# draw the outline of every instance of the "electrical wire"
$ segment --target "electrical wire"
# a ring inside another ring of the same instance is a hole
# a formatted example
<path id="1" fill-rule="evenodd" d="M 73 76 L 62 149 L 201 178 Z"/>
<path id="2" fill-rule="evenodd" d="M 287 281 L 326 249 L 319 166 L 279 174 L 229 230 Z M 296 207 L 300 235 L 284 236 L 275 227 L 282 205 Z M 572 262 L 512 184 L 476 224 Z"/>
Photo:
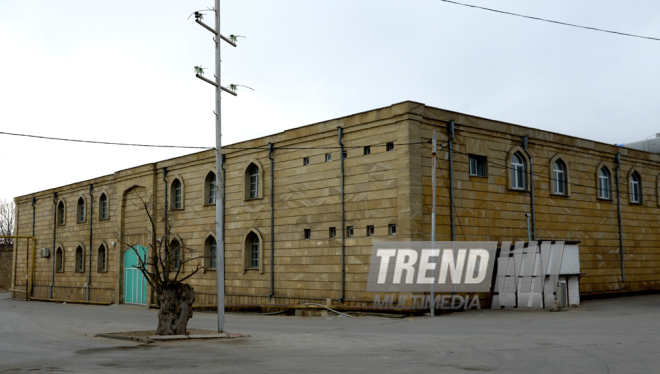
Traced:
<path id="1" fill-rule="evenodd" d="M 5 135 L 25 137 L 41 139 L 84 143 L 108 145 L 143 147 L 172 148 L 191 149 L 199 149 L 210 150 L 215 148 L 213 147 L 186 146 L 166 145 L 153 145 L 129 143 L 109 142 L 72 139 L 61 138 L 24 134 L 4 132 L 0 132 L 0 134 Z M 273 149 L 288 150 L 329 149 L 342 149 L 338 146 L 302 147 L 288 147 L 273 147 Z M 238 147 L 226 146 L 222 149 L 247 150 L 268 150 L 269 146 L 257 147 Z M 343 149 L 350 148 L 354 149 L 357 148 L 385 146 L 389 143 L 381 143 L 363 146 L 344 146 Z M 422 144 L 422 142 L 406 143 L 401 143 L 391 142 L 396 145 L 413 145 Z"/>
<path id="2" fill-rule="evenodd" d="M 200 149 L 212 149 L 212 147 L 203 147 L 185 146 L 163 145 L 147 145 L 143 144 L 121 143 L 109 142 L 95 141 L 72 139 L 59 138 L 42 136 L 23 134 L 12 133 L 6 132 L 0 132 L 0 134 L 6 135 L 17 136 L 50 140 L 66 141 L 70 142 L 89 143 L 93 144 L 116 145 L 124 146 L 147 147 L 170 148 Z"/>
<path id="3" fill-rule="evenodd" d="M 457 5 L 474 8 L 518 17 L 551 23 L 567 26 L 614 34 L 624 36 L 639 38 L 657 41 L 660 41 L 660 38 L 638 35 L 603 29 L 593 27 L 574 24 L 546 19 L 538 17 L 524 15 L 500 10 L 485 7 L 469 4 L 459 2 L 450 0 L 438 0 L 440 1 Z"/>

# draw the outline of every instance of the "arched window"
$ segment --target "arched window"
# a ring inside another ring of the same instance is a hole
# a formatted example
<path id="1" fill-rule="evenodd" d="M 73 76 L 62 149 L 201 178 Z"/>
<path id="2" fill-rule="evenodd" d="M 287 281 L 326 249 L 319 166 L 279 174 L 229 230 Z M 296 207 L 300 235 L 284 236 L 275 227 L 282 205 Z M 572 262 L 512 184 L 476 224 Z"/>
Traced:
<path id="1" fill-rule="evenodd" d="M 209 235 L 205 242 L 205 267 L 211 269 L 217 268 L 217 243 L 215 239 L 212 235 Z"/>
<path id="2" fill-rule="evenodd" d="M 247 176 L 246 185 L 248 193 L 247 196 L 249 198 L 260 198 L 259 193 L 260 181 L 259 179 L 260 175 L 260 171 L 258 166 L 253 163 L 247 168 L 246 178 Z"/>
<path id="3" fill-rule="evenodd" d="M 172 209 L 182 209 L 183 205 L 183 190 L 182 185 L 178 178 L 176 179 L 172 182 L 171 189 Z"/>
<path id="4" fill-rule="evenodd" d="M 76 218 L 78 223 L 81 223 L 85 221 L 85 200 L 81 197 L 77 201 Z"/>
<path id="5" fill-rule="evenodd" d="M 525 166 L 524 159 L 520 153 L 516 152 L 511 159 L 511 185 L 513 189 L 519 189 L 524 190 L 526 187 L 525 170 Z"/>
<path id="6" fill-rule="evenodd" d="M 599 198 L 606 199 L 611 199 L 611 175 L 607 167 L 602 167 L 599 171 L 599 175 L 598 190 Z"/>
<path id="7" fill-rule="evenodd" d="M 58 223 L 60 226 L 65 225 L 65 207 L 64 202 L 60 201 L 58 205 L 57 211 Z"/>
<path id="8" fill-rule="evenodd" d="M 169 252 L 172 257 L 171 262 L 173 270 L 174 269 L 179 269 L 181 266 L 181 246 L 178 240 L 174 239 L 171 243 L 170 245 Z"/>
<path id="9" fill-rule="evenodd" d="M 100 219 L 103 220 L 108 219 L 108 199 L 106 194 L 102 193 L 99 199 Z"/>
<path id="10" fill-rule="evenodd" d="M 246 239 L 246 268 L 259 268 L 260 266 L 259 262 L 260 258 L 260 241 L 258 236 L 254 232 L 250 232 L 250 233 Z"/>
<path id="11" fill-rule="evenodd" d="M 107 254 L 106 249 L 104 244 L 103 244 L 99 246 L 97 254 L 97 271 L 99 272 L 103 272 L 107 270 Z"/>
<path id="12" fill-rule="evenodd" d="M 210 171 L 206 177 L 205 184 L 205 192 L 206 190 L 205 196 L 206 196 L 205 200 L 205 204 L 216 204 L 217 189 L 216 178 L 216 174 Z"/>
<path id="13" fill-rule="evenodd" d="M 641 179 L 638 173 L 637 172 L 633 172 L 630 178 L 630 201 L 633 203 L 640 203 L 642 202 L 641 193 Z"/>
<path id="14" fill-rule="evenodd" d="M 81 245 L 76 248 L 75 255 L 75 271 L 78 272 L 84 272 L 84 251 Z"/>
<path id="15" fill-rule="evenodd" d="M 56 271 L 59 272 L 63 272 L 64 270 L 64 254 L 63 250 L 60 246 L 56 251 L 55 256 L 55 261 Z"/>
<path id="16" fill-rule="evenodd" d="M 566 167 L 564 163 L 561 159 L 559 159 L 553 163 L 553 176 L 552 180 L 553 188 L 553 193 L 563 195 L 565 195 L 567 190 L 566 187 Z"/>

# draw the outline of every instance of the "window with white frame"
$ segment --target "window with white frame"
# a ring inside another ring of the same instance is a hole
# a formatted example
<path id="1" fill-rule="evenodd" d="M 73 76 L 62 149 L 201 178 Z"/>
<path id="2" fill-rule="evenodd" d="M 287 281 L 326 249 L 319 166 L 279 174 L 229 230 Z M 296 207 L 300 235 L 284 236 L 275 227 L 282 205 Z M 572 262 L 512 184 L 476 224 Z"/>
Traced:
<path id="1" fill-rule="evenodd" d="M 389 236 L 390 235 L 396 235 L 396 228 L 397 230 L 396 224 L 389 224 L 388 229 Z"/>
<path id="2" fill-rule="evenodd" d="M 205 245 L 207 261 L 207 267 L 213 269 L 217 268 L 217 243 L 215 238 L 210 234 L 206 241 Z"/>
<path id="3" fill-rule="evenodd" d="M 109 215 L 108 208 L 108 198 L 106 194 L 102 193 L 99 199 L 100 211 L 100 219 L 103 220 L 108 219 Z"/>
<path id="4" fill-rule="evenodd" d="M 325 160 L 326 162 L 330 162 L 332 159 L 330 152 L 329 154 L 326 154 L 325 156 Z"/>
<path id="5" fill-rule="evenodd" d="M 102 272 L 106 271 L 107 261 L 107 252 L 105 246 L 103 244 L 99 246 L 97 253 L 97 270 L 98 272 Z"/>
<path id="6" fill-rule="evenodd" d="M 526 187 L 525 170 L 525 166 L 524 159 L 520 153 L 516 152 L 511 159 L 511 185 L 513 189 L 517 189 L 524 190 Z"/>
<path id="7" fill-rule="evenodd" d="M 642 202 L 641 193 L 641 179 L 638 173 L 637 172 L 633 172 L 630 179 L 630 201 L 633 203 L 640 203 Z"/>
<path id="8" fill-rule="evenodd" d="M 599 198 L 604 199 L 611 199 L 611 175 L 607 167 L 602 167 L 599 171 L 598 194 Z"/>
<path id="9" fill-rule="evenodd" d="M 354 235 L 354 230 L 353 226 L 347 226 L 346 231 L 346 236 L 349 237 L 353 237 Z"/>
<path id="10" fill-rule="evenodd" d="M 171 189 L 172 209 L 182 209 L 183 205 L 183 187 L 181 182 L 179 179 L 175 179 L 172 183 Z"/>
<path id="11" fill-rule="evenodd" d="M 255 198 L 259 198 L 260 182 L 260 171 L 258 166 L 252 163 L 248 169 L 248 187 L 249 193 L 248 197 L 252 199 Z"/>
<path id="12" fill-rule="evenodd" d="M 366 230 L 367 236 L 374 236 L 374 226 L 372 225 L 368 225 L 370 226 L 367 226 Z"/>
<path id="13" fill-rule="evenodd" d="M 82 197 L 78 199 L 76 215 L 77 223 L 81 223 L 85 221 L 85 201 Z"/>
<path id="14" fill-rule="evenodd" d="M 78 272 L 84 272 L 84 251 L 81 245 L 76 248 L 75 255 L 75 271 Z"/>
<path id="15" fill-rule="evenodd" d="M 553 188 L 553 193 L 560 195 L 566 195 L 567 191 L 566 184 L 567 180 L 566 179 L 566 166 L 562 160 L 558 159 L 553 164 L 552 184 Z"/>
<path id="16" fill-rule="evenodd" d="M 310 160 L 309 157 L 305 157 L 303 160 L 303 165 L 305 166 L 310 164 Z"/>
<path id="17" fill-rule="evenodd" d="M 474 155 L 469 155 L 469 175 L 471 176 L 486 177 L 487 175 L 486 161 L 486 157 L 482 156 Z"/>
<path id="18" fill-rule="evenodd" d="M 217 203 L 216 202 L 217 190 L 216 177 L 215 173 L 211 172 L 209 172 L 206 178 L 206 183 L 205 189 L 206 187 L 207 195 L 206 204 L 212 205 Z"/>
<path id="19" fill-rule="evenodd" d="M 251 269 L 260 268 L 260 243 L 259 236 L 255 232 L 251 231 L 248 235 L 245 241 L 246 248 L 245 249 L 246 256 L 245 260 L 245 268 Z"/>

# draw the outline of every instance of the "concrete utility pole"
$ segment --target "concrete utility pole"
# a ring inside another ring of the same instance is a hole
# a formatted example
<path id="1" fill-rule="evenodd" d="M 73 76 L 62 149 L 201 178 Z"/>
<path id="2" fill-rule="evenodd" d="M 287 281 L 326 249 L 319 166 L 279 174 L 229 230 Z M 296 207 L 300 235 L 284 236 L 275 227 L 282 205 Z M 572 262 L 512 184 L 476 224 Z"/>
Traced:
<path id="1" fill-rule="evenodd" d="M 222 171 L 223 167 L 221 133 L 221 92 L 224 91 L 236 96 L 236 93 L 226 88 L 221 86 L 221 59 L 220 38 L 235 47 L 237 45 L 220 34 L 220 0 L 215 0 L 215 30 L 200 20 L 199 13 L 195 12 L 196 22 L 214 34 L 215 48 L 215 82 L 196 73 L 196 77 L 201 79 L 215 87 L 216 119 L 215 127 L 216 131 L 216 175 L 217 187 L 219 192 L 216 199 L 216 239 L 217 247 L 216 252 L 217 298 L 218 332 L 224 332 L 225 307 L 224 292 L 224 235 L 223 198 L 222 200 L 224 184 Z"/>

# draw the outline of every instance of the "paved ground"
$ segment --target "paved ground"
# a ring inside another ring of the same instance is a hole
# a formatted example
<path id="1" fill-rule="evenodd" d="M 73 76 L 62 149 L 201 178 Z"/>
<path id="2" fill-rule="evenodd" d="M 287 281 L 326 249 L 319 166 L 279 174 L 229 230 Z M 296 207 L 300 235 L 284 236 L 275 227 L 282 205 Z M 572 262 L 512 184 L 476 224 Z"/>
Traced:
<path id="1" fill-rule="evenodd" d="M 157 311 L 131 306 L 94 306 L 10 300 L 7 294 L 0 294 L 0 373 L 47 371 L 96 373 L 113 372 L 153 372 L 170 373 L 193 372 L 234 373 L 391 373 L 462 373 L 481 372 L 504 373 L 660 373 L 660 295 L 641 296 L 585 302 L 582 307 L 559 313 L 525 310 L 503 311 L 468 311 L 434 318 L 426 317 L 395 319 L 368 317 L 352 318 L 267 316 L 232 314 L 227 315 L 226 330 L 252 336 L 248 338 L 227 340 L 163 342 L 150 344 L 94 338 L 95 333 L 154 329 L 157 319 Z M 189 324 L 190 328 L 215 329 L 216 315 L 208 313 L 196 313 Z"/>

